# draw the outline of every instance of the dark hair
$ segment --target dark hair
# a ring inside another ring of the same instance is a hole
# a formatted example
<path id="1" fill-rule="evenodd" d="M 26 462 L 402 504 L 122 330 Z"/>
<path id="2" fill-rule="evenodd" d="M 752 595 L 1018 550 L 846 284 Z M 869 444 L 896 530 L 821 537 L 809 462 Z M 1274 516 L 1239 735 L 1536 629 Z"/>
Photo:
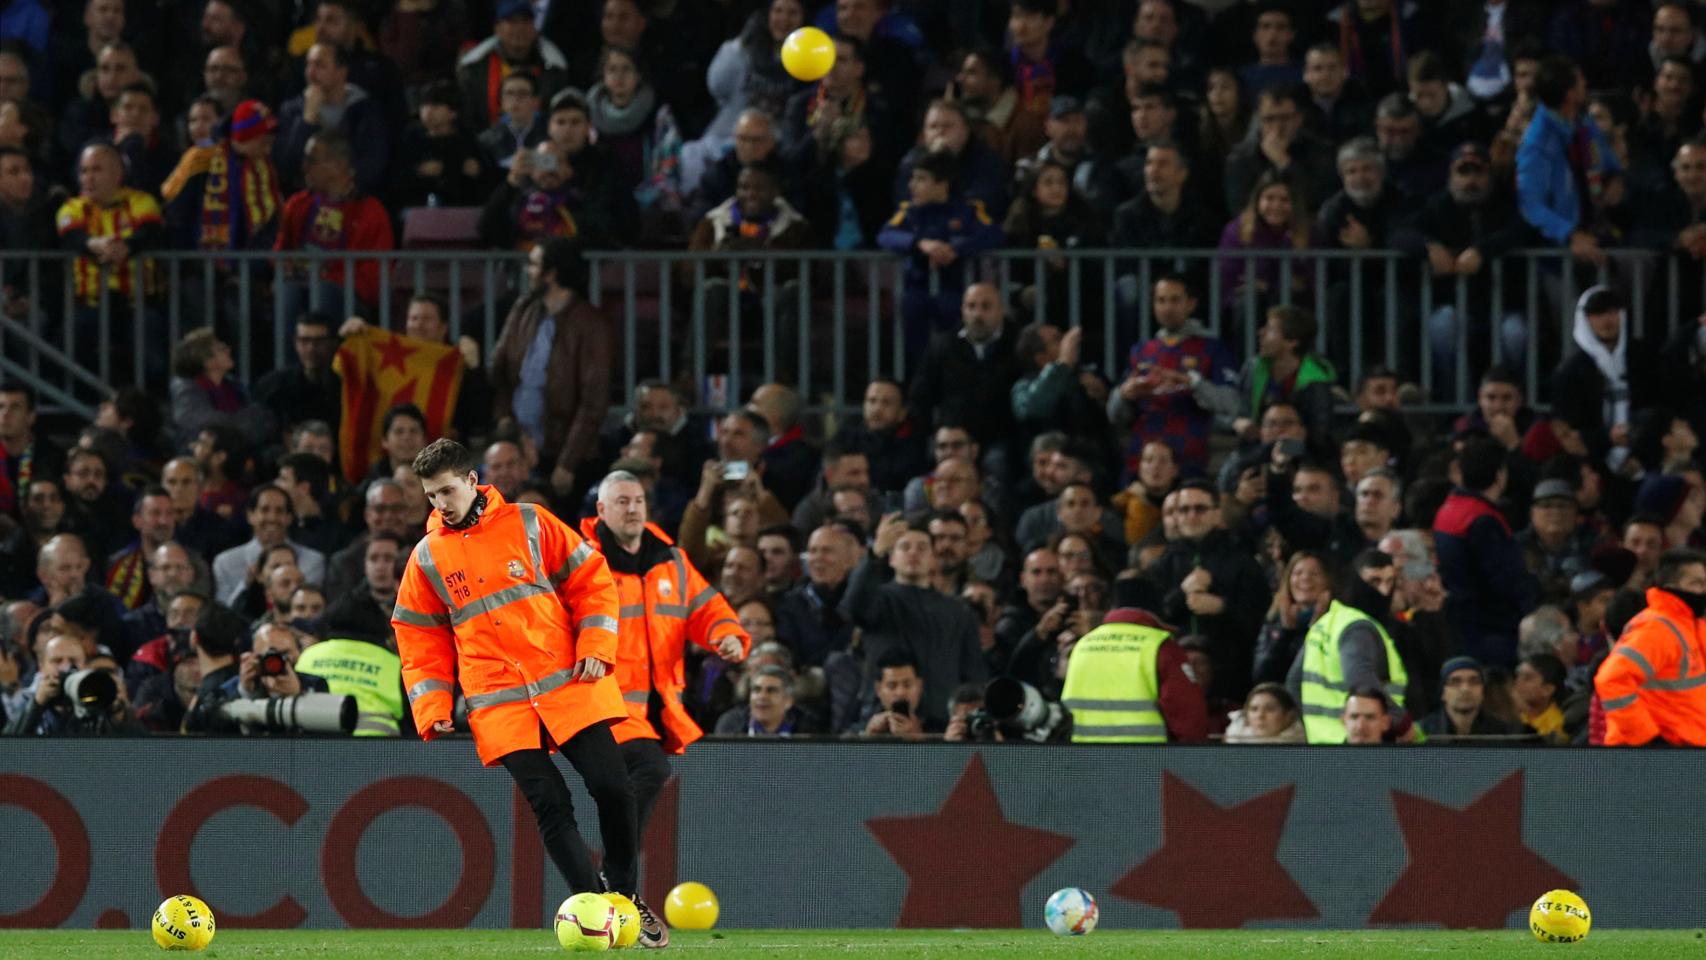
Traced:
<path id="1" fill-rule="evenodd" d="M 119 93 L 120 98 L 127 93 L 141 93 L 147 95 L 152 102 L 158 107 L 158 96 L 153 86 L 149 83 L 141 81 L 136 81 L 122 87 Z"/>
<path id="2" fill-rule="evenodd" d="M 519 81 L 527 84 L 531 95 L 536 97 L 540 95 L 541 90 L 539 78 L 531 73 L 524 70 L 514 70 L 504 77 L 500 86 L 509 84 L 513 81 Z"/>
<path id="3" fill-rule="evenodd" d="M 141 514 L 144 502 L 151 497 L 170 497 L 168 491 L 162 486 L 156 483 L 149 483 L 138 494 L 133 507 L 133 516 Z"/>
<path id="4" fill-rule="evenodd" d="M 958 524 L 969 529 L 969 524 L 965 517 L 955 510 L 945 509 L 936 509 L 926 515 L 926 532 L 928 532 L 928 523 L 939 521 Z"/>
<path id="5" fill-rule="evenodd" d="M 1496 384 L 1505 384 L 1515 386 L 1520 390 L 1523 385 L 1522 380 L 1512 368 L 1504 364 L 1493 364 L 1486 369 L 1479 381 L 1479 385 Z"/>
<path id="6" fill-rule="evenodd" d="M 1385 693 L 1380 687 L 1370 684 L 1364 684 L 1353 688 L 1347 695 L 1346 704 L 1353 698 L 1360 698 L 1374 700 L 1379 704 L 1383 713 L 1391 713 L 1391 705 Z"/>
<path id="7" fill-rule="evenodd" d="M 29 154 L 21 148 L 8 145 L 0 145 L 0 161 L 12 157 L 18 157 L 23 159 L 27 162 L 30 158 Z"/>
<path id="8" fill-rule="evenodd" d="M 879 678 L 884 670 L 891 669 L 898 669 L 910 667 L 913 671 L 921 676 L 922 672 L 917 658 L 907 649 L 901 646 L 895 646 L 884 652 L 874 663 L 875 675 Z"/>
<path id="9" fill-rule="evenodd" d="M 458 476 L 463 476 L 476 470 L 479 464 L 478 457 L 465 446 L 450 438 L 440 438 L 425 446 L 415 458 L 412 464 L 413 471 L 424 480 L 448 471 Z"/>
<path id="10" fill-rule="evenodd" d="M 1550 54 L 1540 59 L 1533 81 L 1533 92 L 1541 104 L 1551 109 L 1560 108 L 1576 83 L 1580 69 L 1571 58 L 1560 54 Z"/>
<path id="11" fill-rule="evenodd" d="M 223 605 L 209 602 L 205 604 L 199 612 L 193 628 L 193 636 L 197 645 L 210 656 L 225 656 L 234 655 L 248 634 L 247 625 L 243 618 Z"/>
<path id="12" fill-rule="evenodd" d="M 451 318 L 451 312 L 448 300 L 442 295 L 430 292 L 418 292 L 409 297 L 409 303 L 423 303 L 431 305 L 438 313 L 440 321 L 448 325 Z"/>
<path id="13" fill-rule="evenodd" d="M 1203 492 L 1209 496 L 1215 505 L 1219 504 L 1220 492 L 1213 482 L 1205 478 L 1193 477 L 1180 481 L 1175 488 L 1175 492 L 1181 492 L 1188 490 Z"/>
<path id="14" fill-rule="evenodd" d="M 119 389 L 111 399 L 115 410 L 121 418 L 131 421 L 132 425 L 126 436 L 145 446 L 152 447 L 154 437 L 160 432 L 162 417 L 158 402 L 139 388 L 133 386 Z"/>
<path id="15" fill-rule="evenodd" d="M 1706 551 L 1687 548 L 1673 548 L 1664 552 L 1661 556 L 1654 574 L 1654 583 L 1659 587 L 1668 589 L 1677 586 L 1684 568 L 1695 564 L 1706 565 Z"/>
<path id="16" fill-rule="evenodd" d="M 319 326 L 335 331 L 338 327 L 337 320 L 331 314 L 321 311 L 310 310 L 299 314 L 294 320 L 294 328 L 298 330 L 304 325 Z"/>
<path id="17" fill-rule="evenodd" d="M 1183 288 L 1187 297 L 1195 298 L 1196 294 L 1193 284 L 1182 272 L 1168 270 L 1161 272 L 1154 278 L 1152 285 L 1152 296 L 1154 288 L 1163 283 L 1175 284 Z"/>
<path id="18" fill-rule="evenodd" d="M 1405 119 L 1419 116 L 1416 108 L 1406 95 L 1398 92 L 1394 92 L 1387 95 L 1378 102 L 1376 110 L 1376 118 L 1397 119 Z"/>
<path id="19" fill-rule="evenodd" d="M 1625 298 L 1615 290 L 1607 287 L 1603 287 L 1592 292 L 1585 298 L 1582 304 L 1582 312 L 1587 315 L 1592 315 L 1624 310 L 1627 305 Z"/>
<path id="20" fill-rule="evenodd" d="M 1029 324 L 1022 328 L 1015 342 L 1014 357 L 1022 364 L 1034 363 L 1034 358 L 1045 350 L 1044 329 L 1054 327 L 1053 323 L 1046 320 Z"/>
<path id="21" fill-rule="evenodd" d="M 353 163 L 353 147 L 348 135 L 336 129 L 323 129 L 312 134 L 311 139 L 317 143 L 327 155 L 328 160 L 348 166 Z"/>
<path id="22" fill-rule="evenodd" d="M 1423 50 L 1411 57 L 1407 67 L 1407 78 L 1410 83 L 1423 83 L 1428 82 L 1449 83 L 1452 78 L 1443 57 L 1432 50 Z"/>
<path id="23" fill-rule="evenodd" d="M 1393 566 L 1394 560 L 1392 556 L 1378 549 L 1371 548 L 1361 552 L 1353 559 L 1353 567 L 1358 574 L 1369 569 L 1385 569 Z"/>
<path id="24" fill-rule="evenodd" d="M 757 174 L 768 179 L 773 187 L 780 188 L 784 181 L 783 173 L 778 163 L 772 159 L 768 158 L 743 165 L 740 172 Z"/>
<path id="25" fill-rule="evenodd" d="M 1164 85 L 1152 83 L 1146 83 L 1139 86 L 1132 100 L 1153 99 L 1159 100 L 1164 108 L 1171 110 L 1177 110 L 1178 104 L 1178 98 L 1171 89 Z"/>
<path id="26" fill-rule="evenodd" d="M 1257 684 L 1250 690 L 1243 703 L 1247 707 L 1253 697 L 1259 694 L 1264 694 L 1273 697 L 1280 705 L 1283 710 L 1294 715 L 1299 714 L 1299 706 L 1296 699 L 1284 685 L 1276 682 L 1269 681 Z"/>
<path id="27" fill-rule="evenodd" d="M 407 418 L 415 420 L 425 432 L 428 426 L 424 412 L 416 405 L 412 403 L 405 403 L 392 406 L 386 412 L 383 418 L 381 435 L 388 433 L 395 421 L 400 418 Z"/>
<path id="28" fill-rule="evenodd" d="M 191 380 L 202 375 L 208 360 L 212 357 L 215 343 L 220 341 L 211 325 L 192 329 L 182 337 L 172 349 L 170 363 L 173 375 Z"/>
<path id="29" fill-rule="evenodd" d="M 789 523 L 779 523 L 765 526 L 758 531 L 755 539 L 761 539 L 767 536 L 779 536 L 787 540 L 792 553 L 798 554 L 802 548 L 801 536 L 798 530 Z"/>
<path id="30" fill-rule="evenodd" d="M 590 109 L 584 97 L 576 90 L 572 88 L 567 88 L 556 93 L 551 99 L 548 115 L 554 116 L 557 112 L 568 111 L 578 112 L 590 120 Z"/>
<path id="31" fill-rule="evenodd" d="M 565 237 L 553 237 L 540 245 L 542 272 L 553 276 L 558 284 L 571 290 L 584 298 L 588 285 L 588 268 L 582 253 L 582 246 L 578 240 Z"/>
<path id="32" fill-rule="evenodd" d="M 1536 653 L 1523 658 L 1520 662 L 1529 666 L 1540 674 L 1543 680 L 1554 688 L 1553 701 L 1556 702 L 1558 698 L 1565 690 L 1568 671 L 1561 659 L 1552 653 Z"/>
<path id="33" fill-rule="evenodd" d="M 1059 18 L 1059 5 L 1058 0 L 1013 0 L 1011 7 L 1014 12 L 1022 12 L 1054 18 Z"/>
<path id="34" fill-rule="evenodd" d="M 938 182 L 953 183 L 956 161 L 954 155 L 945 149 L 929 152 L 917 160 L 914 166 L 914 172 L 922 172 Z"/>
<path id="35" fill-rule="evenodd" d="M 303 453 L 291 453 L 280 458 L 278 462 L 279 469 L 290 468 L 296 481 L 308 484 L 310 497 L 317 502 L 323 501 L 327 494 L 331 476 L 330 466 L 321 458 L 313 454 Z"/>
<path id="36" fill-rule="evenodd" d="M 867 62 L 866 52 L 864 43 L 857 38 L 846 34 L 841 34 L 833 38 L 834 44 L 845 44 L 856 60 L 862 64 Z"/>
<path id="37" fill-rule="evenodd" d="M 287 493 L 280 488 L 270 484 L 262 484 L 256 486 L 249 491 L 245 504 L 245 513 L 254 511 L 258 508 L 263 497 L 270 493 L 278 496 L 283 499 L 286 510 L 294 517 L 294 509 L 293 502 Z"/>
<path id="38" fill-rule="evenodd" d="M 0 394 L 15 394 L 23 397 L 27 410 L 32 413 L 36 411 L 38 407 L 37 395 L 33 388 L 22 383 L 12 381 L 0 384 Z"/>
<path id="39" fill-rule="evenodd" d="M 867 539 L 867 534 L 863 527 L 855 521 L 841 517 L 832 517 L 824 520 L 818 528 L 833 527 L 841 530 L 853 539 L 856 545 L 863 547 Z"/>
<path id="40" fill-rule="evenodd" d="M 1310 352 L 1316 338 L 1318 327 L 1313 314 L 1295 305 L 1281 305 L 1269 309 L 1268 316 L 1279 320 L 1283 338 L 1297 344 L 1297 354 L 1302 355 Z"/>
<path id="41" fill-rule="evenodd" d="M 999 50 L 987 45 L 979 45 L 968 51 L 967 56 L 975 57 L 997 80 L 1002 88 L 1012 87 L 1014 80 L 1014 75 L 1011 60 Z"/>
<path id="42" fill-rule="evenodd" d="M 1628 622 L 1646 607 L 1646 599 L 1642 592 L 1628 589 L 1619 589 L 1607 605 L 1603 617 L 1607 635 L 1614 638 L 1620 637 Z"/>
<path id="43" fill-rule="evenodd" d="M 860 445 L 851 441 L 837 438 L 833 438 L 824 445 L 821 455 L 822 462 L 826 465 L 833 464 L 848 456 L 856 456 L 869 457 L 867 451 Z"/>
<path id="44" fill-rule="evenodd" d="M 106 607 L 94 594 L 83 592 L 70 597 L 55 606 L 52 612 L 85 630 L 98 633 L 103 625 Z"/>
<path id="45" fill-rule="evenodd" d="M 462 108 L 463 100 L 460 90 L 454 81 L 441 79 L 427 84 L 420 94 L 419 101 L 420 105 L 440 105 L 459 112 Z"/>
<path id="46" fill-rule="evenodd" d="M 1473 491 L 1483 491 L 1493 486 L 1500 470 L 1504 469 L 1507 454 L 1504 447 L 1490 438 L 1475 437 L 1465 441 L 1458 456 L 1459 469 L 1464 487 Z"/>

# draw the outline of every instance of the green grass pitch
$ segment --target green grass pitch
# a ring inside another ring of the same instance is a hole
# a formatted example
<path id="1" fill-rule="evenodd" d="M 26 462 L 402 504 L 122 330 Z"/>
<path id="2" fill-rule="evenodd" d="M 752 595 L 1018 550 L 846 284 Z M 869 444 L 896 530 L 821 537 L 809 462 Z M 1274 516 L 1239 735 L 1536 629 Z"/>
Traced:
<path id="1" fill-rule="evenodd" d="M 1522 930 L 1448 932 L 1421 930 L 1341 931 L 1289 931 L 1267 930 L 1196 932 L 1102 930 L 1081 938 L 1058 938 L 1041 931 L 935 931 L 730 930 L 707 933 L 676 931 L 662 956 L 795 959 L 889 957 L 982 960 L 986 958 L 1182 958 L 1475 958 L 1706 958 L 1706 940 L 1699 931 L 1598 930 L 1580 945 L 1540 944 Z M 564 955 L 549 931 L 267 931 L 223 930 L 203 956 L 212 960 L 359 958 L 486 960 L 493 958 L 545 958 Z M 186 957 L 192 954 L 166 954 L 154 947 L 147 931 L 0 931 L 0 960 L 67 960 Z M 635 949 L 624 956 L 659 955 Z"/>

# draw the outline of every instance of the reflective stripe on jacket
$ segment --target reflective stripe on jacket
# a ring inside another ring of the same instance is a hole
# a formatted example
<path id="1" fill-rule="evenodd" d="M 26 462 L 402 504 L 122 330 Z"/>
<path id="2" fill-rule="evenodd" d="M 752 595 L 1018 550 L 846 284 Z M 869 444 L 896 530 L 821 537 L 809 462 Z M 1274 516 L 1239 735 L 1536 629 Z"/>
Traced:
<path id="1" fill-rule="evenodd" d="M 1301 705 L 1307 740 L 1311 743 L 1345 743 L 1346 735 L 1343 719 L 1344 706 L 1351 692 L 1343 670 L 1339 643 L 1346 629 L 1354 624 L 1366 623 L 1376 631 L 1386 651 L 1387 675 L 1383 689 L 1394 712 L 1404 707 L 1404 693 L 1408 680 L 1404 665 L 1389 634 L 1373 617 L 1334 599 L 1306 635 L 1302 668 Z"/>
<path id="2" fill-rule="evenodd" d="M 1062 693 L 1062 704 L 1073 713 L 1073 743 L 1166 743 L 1168 731 L 1157 703 L 1160 691 L 1157 663 L 1159 650 L 1169 638 L 1168 632 L 1138 625 L 1113 623 L 1100 625 L 1078 641 L 1072 651 Z"/>
<path id="3" fill-rule="evenodd" d="M 744 650 L 750 653 L 750 640 L 724 597 L 702 577 L 682 551 L 656 525 L 647 524 L 647 532 L 668 547 L 668 561 L 653 564 L 642 576 L 611 569 L 620 598 L 620 633 L 615 672 L 628 717 L 612 729 L 618 743 L 645 738 L 662 740 L 665 751 L 678 754 L 704 734 L 682 705 L 682 693 L 685 687 L 684 649 L 688 640 L 714 652 L 719 642 L 730 635 L 740 637 Z M 581 532 L 586 542 L 607 554 L 621 546 L 603 547 L 597 536 L 597 517 L 582 520 Z M 658 718 L 662 732 L 652 723 L 648 709 L 654 690 L 661 702 Z"/>
<path id="4" fill-rule="evenodd" d="M 354 736 L 400 736 L 400 719 L 405 707 L 400 685 L 400 659 L 396 654 L 372 643 L 358 640 L 332 638 L 311 645 L 303 650 L 295 665 L 296 672 L 324 678 L 331 693 L 354 696 L 359 710 Z"/>
<path id="5" fill-rule="evenodd" d="M 557 745 L 594 723 L 625 717 L 618 685 L 611 674 L 591 683 L 570 681 L 574 663 L 589 656 L 612 666 L 616 663 L 619 598 L 602 555 L 550 512 L 531 504 L 508 505 L 494 487 L 481 485 L 488 504 L 477 523 L 465 530 L 449 530 L 435 511 L 404 572 L 393 617 L 405 685 L 421 737 L 433 739 L 432 723 L 451 720 L 453 684 L 461 683 L 479 756 L 488 767 L 507 753 L 541 747 L 541 723 Z"/>
<path id="6" fill-rule="evenodd" d="M 1661 587 L 1647 589 L 1648 607 L 1630 621 L 1596 674 L 1594 684 L 1605 714 L 1605 745 L 1641 745 L 1660 737 L 1672 744 L 1706 746 L 1706 647 L 1700 631 L 1700 621 L 1683 601 Z"/>

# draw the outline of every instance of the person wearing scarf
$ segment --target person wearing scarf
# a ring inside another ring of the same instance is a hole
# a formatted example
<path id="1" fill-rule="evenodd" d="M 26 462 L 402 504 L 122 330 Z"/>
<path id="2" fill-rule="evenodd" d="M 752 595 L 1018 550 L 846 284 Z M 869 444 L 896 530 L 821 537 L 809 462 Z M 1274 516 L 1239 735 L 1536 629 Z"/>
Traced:
<path id="1" fill-rule="evenodd" d="M 1417 5 L 1409 0 L 1349 0 L 1330 15 L 1338 21 L 1340 50 L 1350 75 L 1363 82 L 1374 99 L 1405 86 L 1408 53 L 1415 45 L 1408 21 L 1417 11 Z"/>
<path id="2" fill-rule="evenodd" d="M 1593 459 L 1616 473 L 1628 458 L 1631 435 L 1631 412 L 1650 406 L 1656 377 L 1650 352 L 1630 335 L 1623 296 L 1606 286 L 1594 286 L 1585 291 L 1577 301 L 1572 336 L 1576 349 L 1559 366 L 1552 377 L 1554 415 L 1579 429 Z"/>
<path id="3" fill-rule="evenodd" d="M 226 125 L 226 137 L 211 144 L 188 149 L 162 187 L 169 231 L 183 244 L 207 252 L 271 248 L 283 205 L 278 173 L 270 157 L 279 121 L 260 101 L 250 100 L 237 105 Z"/>
<path id="4" fill-rule="evenodd" d="M 276 251 L 309 250 L 328 252 L 392 250 L 395 246 L 389 213 L 379 201 L 362 193 L 357 187 L 352 161 L 351 140 L 336 131 L 316 134 L 309 140 L 304 165 L 307 187 L 287 200 L 275 246 Z M 318 291 L 320 302 L 343 303 L 346 263 L 336 258 L 309 265 L 310 279 L 298 281 L 299 309 L 287 308 L 286 315 L 291 317 L 316 299 L 311 294 Z M 373 259 L 354 260 L 356 298 L 366 305 L 379 303 L 380 261 Z"/>

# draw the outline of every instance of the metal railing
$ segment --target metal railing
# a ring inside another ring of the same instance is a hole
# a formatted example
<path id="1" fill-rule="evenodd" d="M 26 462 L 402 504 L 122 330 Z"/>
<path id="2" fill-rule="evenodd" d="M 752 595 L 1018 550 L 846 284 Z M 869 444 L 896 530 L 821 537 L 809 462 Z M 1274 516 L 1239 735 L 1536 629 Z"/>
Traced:
<path id="1" fill-rule="evenodd" d="M 1391 366 L 1420 385 L 1430 410 L 1468 406 L 1481 365 L 1501 355 L 1501 317 L 1527 330 L 1519 355 L 1501 358 L 1524 375 L 1534 399 L 1544 402 L 1546 374 L 1569 349 L 1574 303 L 1588 282 L 1615 282 L 1630 297 L 1633 333 L 1647 337 L 1691 321 L 1706 299 L 1706 280 L 1692 260 L 1648 251 L 1614 250 L 1597 270 L 1574 262 L 1560 250 L 1524 250 L 1487 262 L 1476 277 L 1438 278 L 1426 261 L 1390 251 L 1004 250 L 979 257 L 974 271 L 1021 303 L 1013 317 L 1086 327 L 1086 361 L 1117 380 L 1130 347 L 1156 333 L 1149 290 L 1164 271 L 1187 274 L 1200 291 L 1197 316 L 1241 357 L 1254 355 L 1265 309 L 1290 302 L 1312 309 L 1318 321 L 1318 350 L 1339 362 L 1340 383 L 1352 388 L 1371 365 Z M 342 265 L 342 282 L 319 286 L 320 307 L 340 317 L 360 313 L 381 326 L 401 329 L 402 306 L 414 292 L 432 292 L 449 300 L 452 338 L 468 332 L 490 349 L 523 279 L 523 254 L 496 251 L 403 251 L 379 253 L 156 253 L 149 257 L 156 279 L 151 297 L 138 284 L 127 297 L 110 288 L 103 271 L 97 302 L 79 302 L 68 252 L 0 252 L 0 273 L 24 278 L 11 309 L 0 313 L 0 374 L 35 384 L 45 401 L 86 413 L 118 383 L 133 382 L 164 393 L 169 350 L 182 334 L 211 320 L 233 346 L 240 378 L 249 383 L 290 358 L 287 335 L 301 293 L 286 278 L 291 264 Z M 649 377 L 690 382 L 701 404 L 737 398 L 756 383 L 783 377 L 798 386 L 813 408 L 856 409 L 869 378 L 904 375 L 906 260 L 881 252 L 717 252 L 591 251 L 590 299 L 605 306 L 622 339 L 619 400 L 631 399 L 636 383 Z M 378 274 L 372 303 L 361 301 L 356 273 L 367 264 Z M 1440 324 L 1440 307 L 1449 307 L 1468 322 Z M 1240 276 L 1267 277 L 1269 289 L 1233 282 Z M 933 273 L 927 293 L 949 293 Z"/>

